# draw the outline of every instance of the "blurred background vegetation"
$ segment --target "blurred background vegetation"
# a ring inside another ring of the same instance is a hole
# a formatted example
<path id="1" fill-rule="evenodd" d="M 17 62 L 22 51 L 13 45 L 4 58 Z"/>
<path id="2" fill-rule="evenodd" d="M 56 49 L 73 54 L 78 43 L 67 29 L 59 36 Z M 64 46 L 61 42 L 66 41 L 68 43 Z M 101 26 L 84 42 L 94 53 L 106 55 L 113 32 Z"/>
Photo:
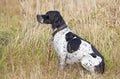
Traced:
<path id="1" fill-rule="evenodd" d="M 119 79 L 120 77 L 120 63 L 119 59 L 120 55 L 120 0 L 0 0 L 0 79 Z M 105 73 L 102 75 L 91 75 L 88 73 L 84 73 L 84 72 L 80 66 L 75 66 L 65 68 L 67 69 L 62 74 L 58 74 L 58 61 L 57 56 L 51 45 L 51 35 L 52 31 L 50 27 L 50 25 L 46 25 L 38 24 L 36 20 L 36 14 L 41 14 L 45 13 L 50 10 L 56 10 L 60 11 L 61 14 L 70 28 L 77 34 L 81 37 L 91 42 L 101 53 L 104 56 L 105 60 Z"/>

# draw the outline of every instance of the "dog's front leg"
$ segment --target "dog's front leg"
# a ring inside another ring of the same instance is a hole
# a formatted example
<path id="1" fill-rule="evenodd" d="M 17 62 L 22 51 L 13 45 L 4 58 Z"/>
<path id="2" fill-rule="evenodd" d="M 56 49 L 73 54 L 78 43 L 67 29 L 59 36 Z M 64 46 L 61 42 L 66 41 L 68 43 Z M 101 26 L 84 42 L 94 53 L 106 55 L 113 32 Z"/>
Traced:
<path id="1" fill-rule="evenodd" d="M 66 65 L 66 61 L 65 63 L 66 59 L 66 54 L 59 56 L 59 70 L 64 70 L 64 69 Z"/>

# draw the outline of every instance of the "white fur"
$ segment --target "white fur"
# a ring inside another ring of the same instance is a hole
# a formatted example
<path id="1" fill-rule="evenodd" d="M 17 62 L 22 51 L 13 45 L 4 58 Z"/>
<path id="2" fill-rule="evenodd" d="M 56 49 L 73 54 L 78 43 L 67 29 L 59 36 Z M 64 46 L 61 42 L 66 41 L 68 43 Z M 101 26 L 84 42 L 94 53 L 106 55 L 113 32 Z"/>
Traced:
<path id="1" fill-rule="evenodd" d="M 90 53 L 94 53 L 92 49 L 91 44 L 90 44 L 87 42 L 83 40 L 81 40 L 81 42 L 80 46 L 78 50 L 72 53 L 69 53 L 67 50 L 67 43 L 65 37 L 65 36 L 68 32 L 72 32 L 71 31 L 68 27 L 56 33 L 53 40 L 53 45 L 56 52 L 58 54 L 59 60 L 60 69 L 63 69 L 67 62 L 67 64 L 70 64 L 79 63 L 77 62 L 81 63 L 84 68 L 91 72 L 94 72 L 94 66 L 99 64 L 102 60 L 102 58 L 98 56 L 95 58 L 93 58 L 90 54 Z"/>

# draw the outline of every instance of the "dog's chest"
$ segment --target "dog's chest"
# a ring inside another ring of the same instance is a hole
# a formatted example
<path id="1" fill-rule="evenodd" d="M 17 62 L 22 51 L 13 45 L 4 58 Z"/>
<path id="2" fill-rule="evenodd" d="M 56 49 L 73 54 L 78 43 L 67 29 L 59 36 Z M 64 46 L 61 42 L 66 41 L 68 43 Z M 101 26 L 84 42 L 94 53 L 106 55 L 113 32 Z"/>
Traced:
<path id="1" fill-rule="evenodd" d="M 54 37 L 53 42 L 53 46 L 55 50 L 58 54 L 59 55 L 65 53 L 67 53 L 67 43 L 65 37 L 66 33 L 70 32 L 70 29 L 68 28 L 66 28 L 62 30 L 57 33 L 56 34 Z"/>

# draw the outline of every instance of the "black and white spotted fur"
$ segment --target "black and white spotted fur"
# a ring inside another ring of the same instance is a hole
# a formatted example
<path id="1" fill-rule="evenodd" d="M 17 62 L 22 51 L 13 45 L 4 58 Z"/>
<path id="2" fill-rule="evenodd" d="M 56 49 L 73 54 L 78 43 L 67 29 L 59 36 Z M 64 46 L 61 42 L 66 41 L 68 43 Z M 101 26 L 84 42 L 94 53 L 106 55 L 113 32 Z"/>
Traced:
<path id="1" fill-rule="evenodd" d="M 80 63 L 83 67 L 84 68 L 89 71 L 91 72 L 95 72 L 102 73 L 104 72 L 104 59 L 102 55 L 97 51 L 95 47 L 75 34 L 68 28 L 66 24 L 62 17 L 58 11 L 49 11 L 44 15 L 37 15 L 37 18 L 38 22 L 46 24 L 51 24 L 52 26 L 53 32 L 54 30 L 53 35 L 53 46 L 57 54 L 58 54 L 59 60 L 60 69 L 64 69 L 65 65 L 68 64 Z"/>

